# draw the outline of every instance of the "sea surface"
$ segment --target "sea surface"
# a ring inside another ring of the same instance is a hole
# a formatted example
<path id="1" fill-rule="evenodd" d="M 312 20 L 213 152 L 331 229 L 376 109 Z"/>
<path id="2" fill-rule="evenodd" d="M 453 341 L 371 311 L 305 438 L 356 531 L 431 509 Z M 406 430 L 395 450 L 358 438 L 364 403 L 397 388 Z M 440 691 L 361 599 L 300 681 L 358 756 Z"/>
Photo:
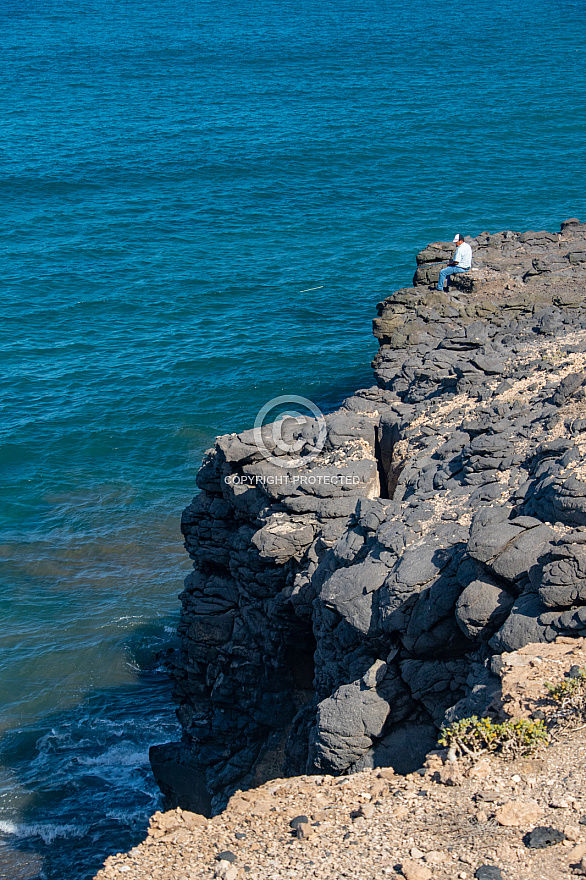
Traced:
<path id="1" fill-rule="evenodd" d="M 0 133 L 0 488 L 0 879 L 88 880 L 109 853 L 127 849 L 143 837 L 148 817 L 161 803 L 148 766 L 148 746 L 179 736 L 163 656 L 173 645 L 182 579 L 189 568 L 179 530 L 180 511 L 192 499 L 199 460 L 215 435 L 251 426 L 261 406 L 277 395 L 301 394 L 326 411 L 356 387 L 372 384 L 369 363 L 376 349 L 370 326 L 377 301 L 411 280 L 416 254 L 428 241 L 503 229 L 557 229 L 571 215 L 586 220 L 586 8 L 582 0 L 468 0 L 466 4 L 436 0 L 117 0 L 3 0 L 0 39 L 1 128 Z"/>

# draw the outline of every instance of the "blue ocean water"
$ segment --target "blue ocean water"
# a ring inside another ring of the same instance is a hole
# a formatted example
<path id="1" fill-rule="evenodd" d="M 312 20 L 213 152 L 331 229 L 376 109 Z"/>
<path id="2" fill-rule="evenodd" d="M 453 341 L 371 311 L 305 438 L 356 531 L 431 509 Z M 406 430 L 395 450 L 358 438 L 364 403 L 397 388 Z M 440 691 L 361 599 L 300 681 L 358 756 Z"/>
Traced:
<path id="1" fill-rule="evenodd" d="M 128 848 L 144 834 L 147 818 L 161 803 L 148 769 L 147 748 L 178 733 L 160 654 L 173 644 L 182 578 L 189 567 L 179 532 L 180 510 L 192 498 L 199 459 L 216 434 L 248 427 L 263 404 L 278 394 L 302 394 L 327 410 L 354 388 L 372 383 L 369 362 L 376 349 L 369 329 L 377 301 L 411 279 L 416 252 L 430 240 L 503 229 L 557 228 L 567 216 L 586 218 L 584 163 L 586 123 L 586 10 L 581 0 L 454 2 L 443 0 L 320 0 L 213 0 L 3 0 L 0 63 L 2 101 L 0 246 L 2 255 L 0 355 L 0 537 L 2 626 L 0 632 L 0 879 L 87 880 L 108 853 Z"/>

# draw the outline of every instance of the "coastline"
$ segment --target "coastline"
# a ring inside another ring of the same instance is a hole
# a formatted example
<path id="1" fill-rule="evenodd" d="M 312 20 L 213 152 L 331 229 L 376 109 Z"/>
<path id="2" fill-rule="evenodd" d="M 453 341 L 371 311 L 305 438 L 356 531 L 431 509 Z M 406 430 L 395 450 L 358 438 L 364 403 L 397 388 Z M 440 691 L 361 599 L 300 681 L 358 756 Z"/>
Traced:
<path id="1" fill-rule="evenodd" d="M 201 816 L 221 813 L 233 793 L 256 788 L 275 778 L 372 772 L 383 766 L 405 775 L 420 769 L 443 723 L 489 711 L 499 687 L 498 664 L 501 654 L 586 632 L 586 596 L 580 576 L 586 514 L 586 481 L 582 472 L 586 349 L 586 225 L 565 220 L 559 233 L 484 233 L 473 241 L 475 272 L 454 279 L 454 292 L 445 295 L 428 289 L 448 246 L 436 243 L 420 253 L 413 287 L 401 289 L 379 305 L 373 329 L 381 345 L 373 363 L 377 386 L 359 390 L 325 418 L 327 440 L 316 455 L 316 424 L 306 423 L 299 431 L 301 466 L 280 468 L 277 446 L 262 455 L 253 431 L 219 437 L 197 476 L 200 494 L 183 514 L 182 530 L 195 565 L 182 595 L 181 652 L 174 674 L 183 741 L 150 750 L 154 772 L 169 801 Z"/>

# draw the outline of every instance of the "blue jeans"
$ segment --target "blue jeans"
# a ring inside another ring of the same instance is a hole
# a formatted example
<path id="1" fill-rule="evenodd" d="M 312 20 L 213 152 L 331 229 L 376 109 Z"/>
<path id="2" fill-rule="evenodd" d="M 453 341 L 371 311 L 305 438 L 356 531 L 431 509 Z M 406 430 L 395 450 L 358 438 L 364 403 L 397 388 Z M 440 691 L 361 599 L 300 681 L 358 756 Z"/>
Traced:
<path id="1" fill-rule="evenodd" d="M 465 268 L 458 266 L 445 266 L 440 272 L 437 290 L 443 291 L 444 287 L 444 282 L 450 275 L 458 273 L 466 272 L 470 271 L 469 268 Z"/>

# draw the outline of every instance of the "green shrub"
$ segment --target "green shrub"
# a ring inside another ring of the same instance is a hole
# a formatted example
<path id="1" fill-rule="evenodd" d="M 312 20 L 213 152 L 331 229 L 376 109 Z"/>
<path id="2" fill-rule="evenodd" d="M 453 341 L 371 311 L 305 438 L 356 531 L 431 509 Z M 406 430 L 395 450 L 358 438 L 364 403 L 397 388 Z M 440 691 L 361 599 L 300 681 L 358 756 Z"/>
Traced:
<path id="1" fill-rule="evenodd" d="M 578 724 L 586 719 L 586 669 L 582 668 L 572 677 L 567 677 L 557 684 L 545 683 L 550 696 L 558 705 L 554 711 L 552 719 L 556 724 L 563 726 Z"/>
<path id="2" fill-rule="evenodd" d="M 460 753 L 476 757 L 485 752 L 498 752 L 505 755 L 515 756 L 529 754 L 550 741 L 543 720 L 513 719 L 498 723 L 489 718 L 480 718 L 472 716 L 443 728 L 440 732 L 439 743 Z"/>
<path id="3" fill-rule="evenodd" d="M 497 752 L 504 755 L 516 756 L 528 754 L 547 744 L 551 740 L 544 720 L 512 719 L 499 723 L 487 717 L 470 716 L 441 729 L 438 741 L 440 745 L 447 747 L 457 754 L 477 757 L 486 752 Z M 548 720 L 548 725 L 551 730 L 575 727 L 586 721 L 586 668 L 575 668 L 572 673 L 557 684 L 545 683 L 550 698 L 556 705 Z"/>

